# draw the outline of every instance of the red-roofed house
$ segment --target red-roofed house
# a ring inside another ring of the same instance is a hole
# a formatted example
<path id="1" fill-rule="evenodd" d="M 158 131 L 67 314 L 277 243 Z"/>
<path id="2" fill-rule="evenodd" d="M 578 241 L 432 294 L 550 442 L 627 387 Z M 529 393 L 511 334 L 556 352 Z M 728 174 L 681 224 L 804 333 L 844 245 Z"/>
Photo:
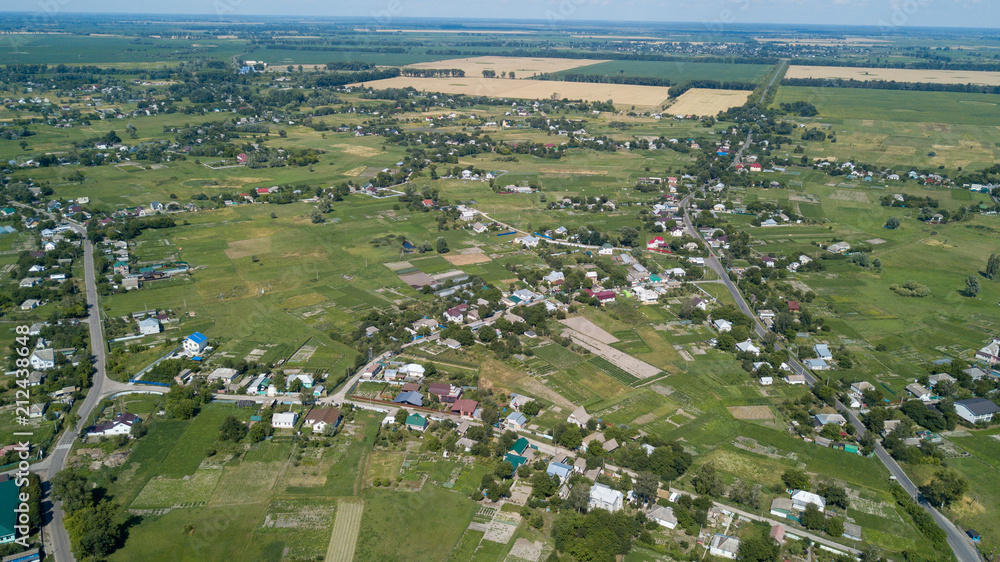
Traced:
<path id="1" fill-rule="evenodd" d="M 787 304 L 789 312 L 797 312 L 800 310 L 800 306 L 798 302 L 799 301 L 789 300 Z"/>
<path id="2" fill-rule="evenodd" d="M 262 195 L 269 194 L 270 192 L 268 188 L 258 188 L 257 187 L 256 192 L 258 195 Z"/>
<path id="3" fill-rule="evenodd" d="M 248 158 L 247 154 L 243 153 L 237 155 L 236 159 L 239 164 L 246 164 L 248 160 Z"/>
<path id="4" fill-rule="evenodd" d="M 434 203 L 432 199 L 424 199 L 422 202 L 425 207 L 433 207 Z"/>
<path id="5" fill-rule="evenodd" d="M 656 249 L 660 247 L 664 244 L 664 238 L 658 236 L 648 241 L 647 245 L 647 249 Z"/>
<path id="6" fill-rule="evenodd" d="M 749 170 L 752 172 L 759 172 L 763 170 L 763 168 L 761 164 L 757 162 L 756 162 L 749 164 Z"/>

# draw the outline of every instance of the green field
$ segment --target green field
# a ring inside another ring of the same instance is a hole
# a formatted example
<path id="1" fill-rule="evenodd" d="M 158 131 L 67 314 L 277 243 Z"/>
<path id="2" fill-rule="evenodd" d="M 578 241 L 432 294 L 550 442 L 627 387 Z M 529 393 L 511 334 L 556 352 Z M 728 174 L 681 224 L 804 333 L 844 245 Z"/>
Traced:
<path id="1" fill-rule="evenodd" d="M 691 62 L 611 61 L 573 68 L 556 74 L 562 75 L 567 74 L 594 74 L 612 76 L 632 76 L 668 79 L 674 84 L 680 84 L 690 80 L 747 81 L 752 83 L 767 74 L 771 67 L 767 65 L 711 63 Z"/>

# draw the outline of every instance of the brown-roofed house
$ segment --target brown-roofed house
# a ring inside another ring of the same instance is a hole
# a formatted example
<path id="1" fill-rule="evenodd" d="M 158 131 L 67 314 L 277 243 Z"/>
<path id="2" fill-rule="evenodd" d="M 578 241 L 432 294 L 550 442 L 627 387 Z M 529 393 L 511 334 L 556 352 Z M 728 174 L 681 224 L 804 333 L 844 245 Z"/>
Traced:
<path id="1" fill-rule="evenodd" d="M 473 417 L 478 405 L 477 401 L 469 399 L 459 399 L 454 402 L 451 409 L 451 414 L 471 418 Z"/>
<path id="2" fill-rule="evenodd" d="M 402 385 L 401 392 L 419 392 L 420 388 L 421 388 L 421 384 L 417 383 L 409 383 Z"/>
<path id="3" fill-rule="evenodd" d="M 327 425 L 331 425 L 335 427 L 340 423 L 342 416 L 340 410 L 333 408 L 314 408 L 309 412 L 304 421 L 304 426 L 311 426 L 314 433 L 322 433 Z"/>
<path id="4" fill-rule="evenodd" d="M 787 303 L 789 312 L 799 312 L 800 310 L 800 306 L 798 301 L 790 300 Z"/>
<path id="5" fill-rule="evenodd" d="M 431 383 L 428 388 L 428 393 L 436 396 L 439 401 L 443 403 L 453 403 L 461 397 L 462 389 L 459 387 L 454 387 L 447 383 Z"/>

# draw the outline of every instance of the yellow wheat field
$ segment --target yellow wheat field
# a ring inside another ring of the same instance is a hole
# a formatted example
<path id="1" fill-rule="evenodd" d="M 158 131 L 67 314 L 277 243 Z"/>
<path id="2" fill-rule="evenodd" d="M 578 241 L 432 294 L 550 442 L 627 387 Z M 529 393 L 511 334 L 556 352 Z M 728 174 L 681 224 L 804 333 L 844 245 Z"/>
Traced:
<path id="1" fill-rule="evenodd" d="M 819 66 L 805 66 L 791 65 L 786 74 L 786 78 L 804 78 L 872 80 L 950 84 L 969 84 L 995 86 L 1000 84 L 1000 73 L 990 72 L 955 70 L 892 69 Z"/>
<path id="2" fill-rule="evenodd" d="M 668 87 L 613 84 L 600 84 L 569 82 L 529 80 L 492 79 L 470 76 L 463 78 L 423 78 L 399 77 L 369 82 L 365 82 L 364 86 L 378 89 L 411 87 L 422 91 L 494 97 L 500 98 L 544 99 L 555 95 L 556 98 L 578 99 L 588 101 L 603 101 L 612 100 L 616 106 L 627 108 L 634 106 L 645 109 L 655 108 L 664 102 L 668 95 Z M 742 105 L 742 100 L 734 105 Z"/>
<path id="3" fill-rule="evenodd" d="M 727 90 L 692 88 L 681 95 L 665 112 L 674 115 L 713 116 L 730 108 L 743 105 L 747 100 L 751 92 L 742 90 Z"/>

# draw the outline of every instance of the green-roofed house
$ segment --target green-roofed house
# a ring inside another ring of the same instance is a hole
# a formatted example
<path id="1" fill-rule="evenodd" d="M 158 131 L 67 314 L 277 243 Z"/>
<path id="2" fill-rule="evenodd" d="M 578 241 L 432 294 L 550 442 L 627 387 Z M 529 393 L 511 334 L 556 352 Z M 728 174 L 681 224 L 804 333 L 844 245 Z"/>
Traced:
<path id="1" fill-rule="evenodd" d="M 252 415 L 250 419 L 251 422 L 261 422 L 262 420 L 262 416 L 258 415 Z"/>
<path id="2" fill-rule="evenodd" d="M 406 417 L 405 424 L 409 429 L 411 429 L 423 432 L 425 430 L 428 424 L 427 419 L 419 414 L 414 413 Z"/>
<path id="3" fill-rule="evenodd" d="M 662 282 L 662 278 L 656 274 L 651 274 L 648 280 L 652 283 L 660 283 Z"/>
<path id="4" fill-rule="evenodd" d="M 523 464 L 527 463 L 528 458 L 510 453 L 504 455 L 504 460 L 509 462 L 512 464 L 515 471 Z"/>
<path id="5" fill-rule="evenodd" d="M 0 484 L 0 544 L 4 544 L 12 542 L 16 539 L 16 515 L 15 510 L 19 503 L 19 497 L 20 490 L 14 479 L 10 479 Z"/>
<path id="6" fill-rule="evenodd" d="M 5 207 L 7 208 L 3 208 L 0 212 L 5 217 L 11 216 L 17 213 L 17 209 L 12 207 Z"/>
<path id="7" fill-rule="evenodd" d="M 119 261 L 114 263 L 113 270 L 115 274 L 125 275 L 129 275 L 129 267 L 127 262 L 123 261 Z"/>
<path id="8" fill-rule="evenodd" d="M 511 449 L 515 455 L 522 455 L 527 448 L 529 447 L 529 443 L 527 439 L 521 436 L 513 445 Z"/>

